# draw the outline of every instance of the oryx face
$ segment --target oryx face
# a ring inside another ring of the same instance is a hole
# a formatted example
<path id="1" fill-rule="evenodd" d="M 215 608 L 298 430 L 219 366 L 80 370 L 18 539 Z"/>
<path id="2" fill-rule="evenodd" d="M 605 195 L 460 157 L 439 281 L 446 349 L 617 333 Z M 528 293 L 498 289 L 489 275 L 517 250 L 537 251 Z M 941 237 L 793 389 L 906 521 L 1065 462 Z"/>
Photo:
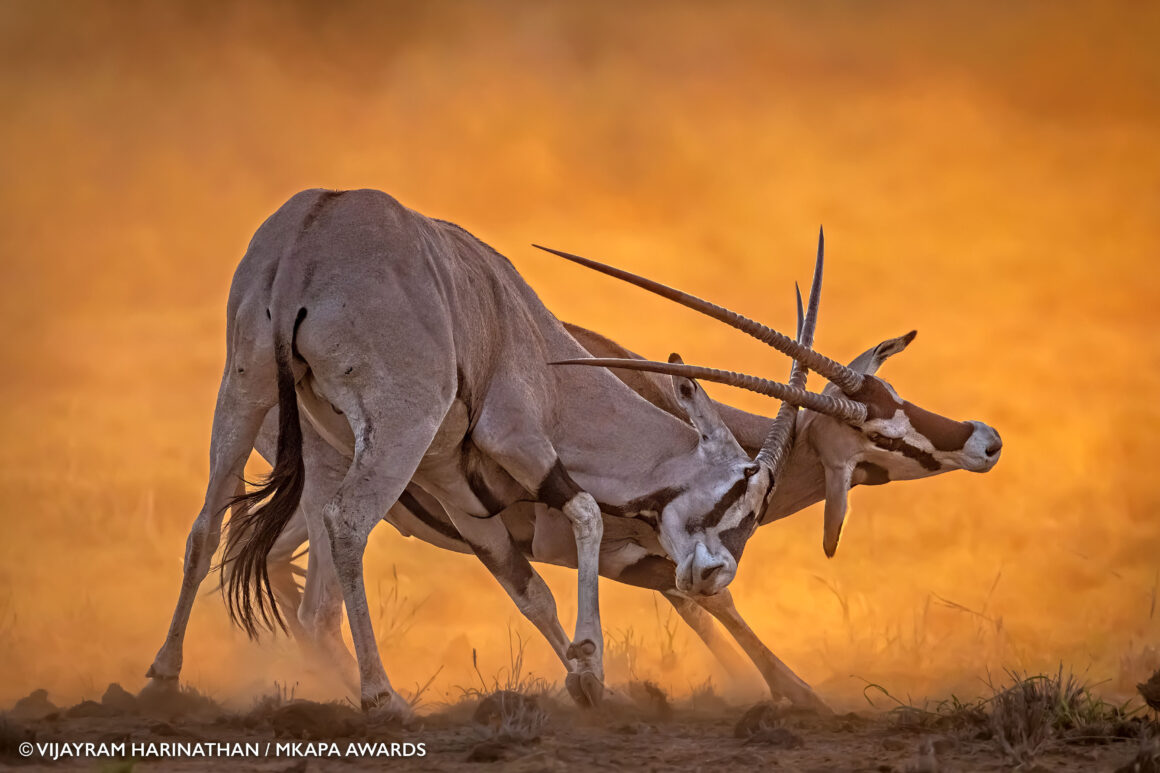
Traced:
<path id="1" fill-rule="evenodd" d="M 721 419 L 704 390 L 692 379 L 674 376 L 673 384 L 677 400 L 699 434 L 697 449 L 687 460 L 690 464 L 681 474 L 683 481 L 681 489 L 662 509 L 659 514 L 659 542 L 677 565 L 675 582 L 678 590 L 699 595 L 712 595 L 727 586 L 736 574 L 737 565 L 746 542 L 753 533 L 773 486 L 773 476 L 767 464 L 750 459 Z M 679 364 L 680 358 L 675 353 L 668 361 Z"/>
<path id="2" fill-rule="evenodd" d="M 997 431 L 980 421 L 956 421 L 929 411 L 901 398 L 891 385 L 874 374 L 887 358 L 903 350 L 916 337 L 913 331 L 907 335 L 885 341 L 856 358 L 848 368 L 863 375 L 860 389 L 843 396 L 862 405 L 864 418 L 844 420 L 822 415 L 814 416 L 809 429 L 810 441 L 817 451 L 825 469 L 826 481 L 826 513 L 824 549 L 831 557 L 836 549 L 846 510 L 846 492 L 853 484 L 879 485 L 890 481 L 916 479 L 958 469 L 984 473 L 997 464 L 1003 443 Z M 827 391 L 840 395 L 836 387 L 828 387 Z"/>
<path id="3" fill-rule="evenodd" d="M 713 595 L 727 586 L 733 580 L 745 544 L 753 533 L 773 486 L 769 467 L 745 459 L 728 467 L 729 476 L 712 484 L 703 480 L 693 480 L 688 488 L 669 503 L 660 514 L 659 537 L 661 544 L 677 564 L 675 581 L 678 590 L 699 595 Z"/>
<path id="4" fill-rule="evenodd" d="M 638 275 L 574 255 L 549 250 L 565 258 L 626 281 L 731 325 L 796 360 L 789 384 L 749 375 L 673 362 L 663 363 L 623 358 L 594 358 L 566 362 L 666 373 L 676 378 L 717 381 L 775 397 L 784 403 L 754 462 L 772 479 L 777 478 L 793 440 L 796 412 L 787 405 L 811 411 L 797 437 L 808 435 L 824 467 L 826 504 L 823 548 L 829 557 L 835 553 L 847 507 L 847 494 L 851 486 L 925 477 L 957 468 L 985 473 L 998 461 L 1002 446 L 998 432 L 980 421 L 953 421 L 903 400 L 890 384 L 873 375 L 885 359 L 907 347 L 916 333 L 886 340 L 845 366 L 810 348 L 817 312 L 823 261 L 823 241 L 821 232 L 808 313 L 804 313 L 798 296 L 798 340 L 725 308 Z M 678 565 L 678 587 L 721 589 L 703 581 L 698 587 L 698 569 L 722 563 L 716 574 L 735 567 L 742 546 L 752 530 L 745 522 L 762 486 L 769 483 L 755 472 L 756 484 L 738 485 L 738 504 L 721 507 L 726 524 L 713 532 L 695 527 L 706 507 L 717 508 L 724 485 L 703 485 L 696 490 L 719 498 L 713 503 L 699 500 L 667 518 L 661 529 L 663 542 Z M 821 394 L 804 390 L 807 370 L 815 372 L 831 383 Z M 698 538 L 681 536 L 681 527 L 686 533 L 702 535 Z M 732 553 L 726 544 L 735 544 L 738 550 Z"/>

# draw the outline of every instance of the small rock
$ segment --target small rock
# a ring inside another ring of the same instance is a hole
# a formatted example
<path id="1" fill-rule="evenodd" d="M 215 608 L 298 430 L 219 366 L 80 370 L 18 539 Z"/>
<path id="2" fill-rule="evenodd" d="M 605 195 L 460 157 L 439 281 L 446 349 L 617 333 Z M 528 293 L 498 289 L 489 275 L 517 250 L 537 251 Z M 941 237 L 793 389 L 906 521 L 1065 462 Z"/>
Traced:
<path id="1" fill-rule="evenodd" d="M 102 704 L 88 699 L 65 710 L 64 715 L 69 718 L 78 718 L 101 717 L 109 716 L 112 713 L 110 709 Z"/>
<path id="2" fill-rule="evenodd" d="M 138 709 L 137 698 L 130 693 L 122 688 L 120 684 L 116 683 L 111 683 L 102 697 L 101 702 L 106 707 L 119 714 L 129 714 L 136 713 Z"/>
<path id="3" fill-rule="evenodd" d="M 474 712 L 472 719 L 475 724 L 491 727 L 498 727 L 502 722 L 504 717 L 513 715 L 526 711 L 535 711 L 539 709 L 538 697 L 508 690 L 503 690 L 494 693 L 481 700 Z"/>
<path id="4" fill-rule="evenodd" d="M 42 719 L 58 712 L 59 708 L 49 701 L 47 697 L 47 689 L 37 689 L 25 697 L 17 701 L 11 713 L 15 717 L 23 719 Z"/>
<path id="5" fill-rule="evenodd" d="M 777 706 L 770 702 L 761 702 L 748 709 L 734 727 L 734 737 L 744 739 L 749 738 L 762 731 L 780 727 L 782 720 L 782 715 Z"/>
<path id="6" fill-rule="evenodd" d="M 338 703 L 318 703 L 302 700 L 295 700 L 271 710 L 262 712 L 262 719 L 268 721 L 276 737 L 289 737 L 307 740 L 329 740 L 356 736 L 362 733 L 367 724 L 366 717 L 354 708 Z"/>

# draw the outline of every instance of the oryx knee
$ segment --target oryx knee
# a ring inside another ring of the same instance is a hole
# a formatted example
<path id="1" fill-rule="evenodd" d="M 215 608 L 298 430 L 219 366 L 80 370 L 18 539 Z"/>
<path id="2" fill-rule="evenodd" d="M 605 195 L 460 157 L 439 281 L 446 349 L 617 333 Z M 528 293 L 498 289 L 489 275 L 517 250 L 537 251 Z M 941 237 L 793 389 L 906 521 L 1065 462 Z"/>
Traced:
<path id="1" fill-rule="evenodd" d="M 574 533 L 578 544 L 586 544 L 592 542 L 599 543 L 603 533 L 603 522 L 601 518 L 599 507 L 593 497 L 586 492 L 580 492 L 567 501 L 563 507 L 563 512 L 572 524 Z"/>

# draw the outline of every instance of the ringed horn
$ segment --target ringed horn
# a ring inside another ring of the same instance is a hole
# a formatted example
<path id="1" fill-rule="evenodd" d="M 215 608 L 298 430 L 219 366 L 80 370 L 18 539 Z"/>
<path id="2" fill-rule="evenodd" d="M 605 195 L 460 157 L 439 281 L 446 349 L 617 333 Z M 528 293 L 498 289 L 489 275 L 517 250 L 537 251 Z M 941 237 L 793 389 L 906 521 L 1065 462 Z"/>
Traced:
<path id="1" fill-rule="evenodd" d="M 796 360 L 835 384 L 847 395 L 854 395 L 861 389 L 863 381 L 862 374 L 813 350 L 807 345 L 798 342 L 771 328 L 735 312 L 690 294 L 624 270 L 583 257 L 538 245 L 532 246 L 630 283 L 714 318 L 744 332 Z M 821 231 L 819 237 L 819 252 L 823 248 Z M 714 380 L 706 376 L 705 380 Z"/>

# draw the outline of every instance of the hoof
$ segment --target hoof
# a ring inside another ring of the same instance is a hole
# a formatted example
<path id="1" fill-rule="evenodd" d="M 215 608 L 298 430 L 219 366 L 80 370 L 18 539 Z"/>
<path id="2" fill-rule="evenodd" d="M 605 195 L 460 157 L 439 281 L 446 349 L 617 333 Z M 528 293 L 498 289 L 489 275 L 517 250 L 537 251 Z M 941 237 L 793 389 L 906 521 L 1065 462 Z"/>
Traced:
<path id="1" fill-rule="evenodd" d="M 176 687 L 179 678 L 178 674 L 162 674 L 157 670 L 155 665 L 151 665 L 145 675 L 147 679 L 151 680 L 149 684 L 158 684 L 163 685 L 168 684 Z"/>
<path id="2" fill-rule="evenodd" d="M 601 706 L 604 695 L 604 685 L 594 672 L 590 671 L 568 673 L 565 681 L 566 687 L 576 704 L 582 708 L 589 709 L 595 709 Z"/>
<path id="3" fill-rule="evenodd" d="M 384 692 L 370 699 L 362 698 L 362 708 L 369 720 L 379 723 L 406 725 L 415 719 L 415 715 L 409 704 L 400 696 L 392 692 Z"/>
<path id="4" fill-rule="evenodd" d="M 157 676 L 151 668 L 147 676 L 148 680 L 139 692 L 137 696 L 144 699 L 155 698 L 162 698 L 175 695 L 180 693 L 179 681 L 177 676 Z"/>

